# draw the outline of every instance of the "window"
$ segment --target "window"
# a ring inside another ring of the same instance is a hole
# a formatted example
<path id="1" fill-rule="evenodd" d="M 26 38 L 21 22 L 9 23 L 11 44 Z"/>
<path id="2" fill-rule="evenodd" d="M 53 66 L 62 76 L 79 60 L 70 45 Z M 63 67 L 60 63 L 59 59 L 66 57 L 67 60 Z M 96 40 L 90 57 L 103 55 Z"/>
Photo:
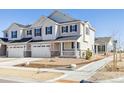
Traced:
<path id="1" fill-rule="evenodd" d="M 11 38 L 17 38 L 17 31 L 12 31 L 11 34 Z"/>
<path id="2" fill-rule="evenodd" d="M 68 26 L 64 26 L 66 27 L 62 27 L 62 34 L 64 32 L 68 32 Z"/>
<path id="3" fill-rule="evenodd" d="M 48 27 L 46 27 L 46 36 L 48 34 L 52 34 L 52 26 Z"/>
<path id="4" fill-rule="evenodd" d="M 37 36 L 41 36 L 41 28 L 37 29 L 34 30 L 34 35 Z"/>
<path id="5" fill-rule="evenodd" d="M 86 27 L 86 34 L 89 35 L 90 33 L 89 28 Z"/>
<path id="6" fill-rule="evenodd" d="M 28 30 L 27 33 L 27 35 L 32 35 L 32 30 Z"/>
<path id="7" fill-rule="evenodd" d="M 70 32 L 76 32 L 77 30 L 77 25 L 71 25 L 70 28 Z"/>

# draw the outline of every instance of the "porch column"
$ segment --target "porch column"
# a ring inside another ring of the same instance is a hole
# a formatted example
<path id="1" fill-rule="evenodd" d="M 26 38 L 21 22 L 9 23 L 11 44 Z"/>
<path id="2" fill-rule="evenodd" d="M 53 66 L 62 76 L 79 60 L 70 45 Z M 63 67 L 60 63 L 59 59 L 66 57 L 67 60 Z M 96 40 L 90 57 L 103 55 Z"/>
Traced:
<path id="1" fill-rule="evenodd" d="M 76 59 L 78 57 L 77 50 L 77 41 L 75 41 L 74 44 L 75 47 L 74 47 Z"/>
<path id="2" fill-rule="evenodd" d="M 60 56 L 63 56 L 63 42 L 61 42 L 60 45 L 61 50 L 60 51 Z"/>
<path id="3" fill-rule="evenodd" d="M 95 49 L 96 47 L 96 51 L 95 51 L 97 55 L 98 53 L 98 45 L 96 45 Z"/>

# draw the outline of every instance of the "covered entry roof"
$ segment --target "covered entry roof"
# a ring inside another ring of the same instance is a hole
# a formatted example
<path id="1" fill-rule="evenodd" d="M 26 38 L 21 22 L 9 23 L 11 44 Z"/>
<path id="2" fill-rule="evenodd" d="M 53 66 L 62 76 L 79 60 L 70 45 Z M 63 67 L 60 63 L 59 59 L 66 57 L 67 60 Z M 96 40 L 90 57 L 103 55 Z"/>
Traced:
<path id="1" fill-rule="evenodd" d="M 70 40 L 76 40 L 80 38 L 79 34 L 77 37 L 77 35 L 75 36 L 63 36 L 59 37 L 56 39 L 57 41 Z"/>
<path id="2" fill-rule="evenodd" d="M 10 41 L 9 43 L 24 43 L 29 41 L 33 38 L 23 38 L 19 40 Z"/>

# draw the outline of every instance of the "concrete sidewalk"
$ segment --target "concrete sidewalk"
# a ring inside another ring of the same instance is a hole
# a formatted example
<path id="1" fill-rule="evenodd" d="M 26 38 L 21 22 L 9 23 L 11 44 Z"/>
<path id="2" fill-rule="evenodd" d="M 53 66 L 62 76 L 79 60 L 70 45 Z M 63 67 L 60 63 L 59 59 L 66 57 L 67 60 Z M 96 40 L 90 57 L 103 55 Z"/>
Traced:
<path id="1" fill-rule="evenodd" d="M 86 80 L 88 79 L 95 74 L 97 70 L 103 67 L 107 64 L 112 61 L 112 57 L 108 57 L 106 58 L 105 58 L 101 60 L 94 62 L 93 62 L 78 69 L 77 70 L 70 73 L 67 73 L 69 74 L 65 77 L 61 79 L 63 80 L 75 80 L 73 81 L 77 80 L 75 81 Z"/>

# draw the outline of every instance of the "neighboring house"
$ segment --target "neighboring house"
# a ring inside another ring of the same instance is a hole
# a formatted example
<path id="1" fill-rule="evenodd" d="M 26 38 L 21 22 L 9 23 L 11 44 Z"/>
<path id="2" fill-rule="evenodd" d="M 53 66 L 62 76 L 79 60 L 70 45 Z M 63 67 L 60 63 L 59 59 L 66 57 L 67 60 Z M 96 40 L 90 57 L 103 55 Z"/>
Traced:
<path id="1" fill-rule="evenodd" d="M 73 57 L 80 58 L 84 57 L 88 48 L 93 52 L 94 50 L 94 39 L 95 31 L 93 27 L 86 21 L 77 20 L 59 11 L 54 11 L 51 15 L 47 17 L 43 16 L 39 18 L 36 22 L 31 25 L 23 25 L 16 23 L 11 24 L 11 26 L 5 30 L 3 31 L 4 35 L 4 38 L 8 40 L 9 41 L 5 41 L 1 39 L 1 44 L 5 47 L 5 51 L 1 51 L 5 53 L 1 53 L 11 57 L 51 57 L 55 56 L 66 57 Z"/>
<path id="2" fill-rule="evenodd" d="M 112 51 L 113 49 L 113 43 L 111 42 L 113 42 L 111 37 L 99 37 L 95 38 L 95 52 L 96 54 L 103 53 L 107 53 Z"/>

